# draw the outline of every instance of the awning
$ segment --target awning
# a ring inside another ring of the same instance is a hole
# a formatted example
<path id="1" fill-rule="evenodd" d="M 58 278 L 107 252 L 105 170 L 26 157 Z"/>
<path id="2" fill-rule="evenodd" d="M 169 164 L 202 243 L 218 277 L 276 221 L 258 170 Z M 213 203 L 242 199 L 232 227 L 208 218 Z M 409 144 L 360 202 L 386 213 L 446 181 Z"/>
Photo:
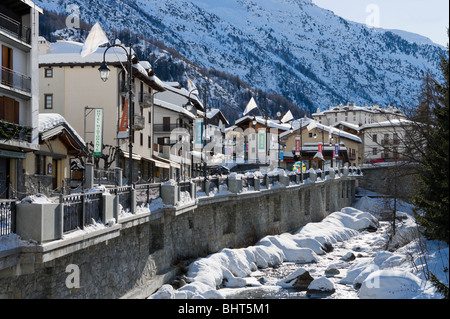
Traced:
<path id="1" fill-rule="evenodd" d="M 141 160 L 142 158 L 143 157 L 137 154 L 133 153 L 132 155 L 132 159 L 137 160 Z M 125 158 L 129 158 L 129 152 L 125 151 L 122 150 L 122 153 Z"/>
<path id="2" fill-rule="evenodd" d="M 153 156 L 154 158 L 159 161 L 163 163 L 171 166 L 172 167 L 180 169 L 180 164 L 174 162 L 164 158 L 154 155 Z"/>
<path id="3" fill-rule="evenodd" d="M 153 158 L 142 156 L 142 159 L 145 160 L 152 162 L 153 162 L 156 167 L 164 168 L 169 169 L 170 169 L 170 165 L 161 161 L 157 160 Z"/>

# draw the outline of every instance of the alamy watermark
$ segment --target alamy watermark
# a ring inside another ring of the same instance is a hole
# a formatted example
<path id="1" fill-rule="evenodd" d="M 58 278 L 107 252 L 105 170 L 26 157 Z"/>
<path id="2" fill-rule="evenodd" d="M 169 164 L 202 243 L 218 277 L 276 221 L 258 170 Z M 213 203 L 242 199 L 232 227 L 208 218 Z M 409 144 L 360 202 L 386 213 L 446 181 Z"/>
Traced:
<path id="1" fill-rule="evenodd" d="M 66 277 L 65 283 L 66 287 L 70 289 L 75 288 L 80 288 L 80 270 L 78 265 L 74 264 L 69 264 L 66 268 L 65 272 L 70 274 Z"/>
<path id="2" fill-rule="evenodd" d="M 369 14 L 366 18 L 365 22 L 367 27 L 372 28 L 379 28 L 380 26 L 380 7 L 376 4 L 370 4 L 366 6 L 366 10 L 364 11 Z"/>
<path id="3" fill-rule="evenodd" d="M 208 165 L 214 165 L 220 163 L 268 163 L 272 167 L 277 167 L 280 154 L 280 149 L 278 141 L 279 137 L 277 128 L 270 128 L 269 130 L 261 129 L 256 130 L 251 127 L 244 130 L 241 128 L 237 127 L 232 130 L 226 132 L 225 136 L 218 130 L 213 130 L 207 134 L 207 143 L 205 143 L 204 134 L 201 139 L 200 145 L 194 142 L 198 140 L 196 136 L 192 137 L 189 131 L 184 128 L 177 128 L 171 131 L 170 137 L 170 141 L 175 142 L 170 148 L 170 160 L 177 163 L 182 164 L 187 163 L 191 161 L 195 164 L 200 163 L 205 163 Z"/>
<path id="4" fill-rule="evenodd" d="M 66 13 L 68 13 L 69 14 L 66 19 L 65 23 L 67 28 L 72 28 L 79 29 L 80 27 L 80 9 L 78 5 L 74 4 L 70 4 L 66 6 Z"/>

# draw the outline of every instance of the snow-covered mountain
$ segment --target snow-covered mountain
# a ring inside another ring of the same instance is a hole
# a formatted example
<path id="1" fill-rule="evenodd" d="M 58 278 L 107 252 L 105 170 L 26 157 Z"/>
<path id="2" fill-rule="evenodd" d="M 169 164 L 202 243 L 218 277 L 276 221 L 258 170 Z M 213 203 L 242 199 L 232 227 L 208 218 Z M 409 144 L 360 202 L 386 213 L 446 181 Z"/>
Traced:
<path id="1" fill-rule="evenodd" d="M 414 42 L 412 37 L 402 38 L 402 33 L 370 28 L 364 25 L 347 21 L 330 11 L 318 7 L 309 0 L 156 0 L 36 0 L 37 4 L 45 9 L 65 13 L 68 5 L 78 5 L 81 19 L 92 24 L 98 20 L 104 29 L 131 30 L 175 49 L 183 56 L 201 67 L 217 70 L 236 76 L 253 86 L 265 91 L 278 93 L 296 103 L 299 107 L 315 111 L 317 107 L 323 108 L 341 103 L 354 102 L 360 105 L 375 103 L 381 105 L 392 104 L 398 106 L 416 104 L 421 79 L 427 69 L 439 76 L 440 54 L 446 54 L 442 47 L 425 41 Z M 227 93 L 224 98 L 231 96 L 232 92 Z"/>

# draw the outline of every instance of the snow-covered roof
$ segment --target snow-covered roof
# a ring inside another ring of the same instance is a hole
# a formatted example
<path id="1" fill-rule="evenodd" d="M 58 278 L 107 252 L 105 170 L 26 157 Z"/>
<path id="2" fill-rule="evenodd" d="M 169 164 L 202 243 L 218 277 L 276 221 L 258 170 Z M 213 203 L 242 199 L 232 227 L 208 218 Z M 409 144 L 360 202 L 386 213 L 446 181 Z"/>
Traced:
<path id="1" fill-rule="evenodd" d="M 219 114 L 223 115 L 222 116 L 225 121 L 225 125 L 229 125 L 229 123 L 228 121 L 223 114 L 220 109 L 211 109 L 207 111 L 206 115 L 208 119 L 212 119 L 213 118 Z M 198 111 L 197 114 L 203 116 L 204 116 L 204 112 L 200 111 Z"/>
<path id="2" fill-rule="evenodd" d="M 50 48 L 47 53 L 39 55 L 39 65 L 60 65 L 89 64 L 95 64 L 100 65 L 103 61 L 103 57 L 106 47 L 99 47 L 95 52 L 84 57 L 80 54 L 84 43 L 62 40 L 54 43 L 50 43 Z M 133 64 L 134 73 L 156 90 L 160 91 L 164 91 L 164 86 L 162 81 L 152 73 L 153 69 L 149 61 L 140 61 L 137 63 Z M 108 63 L 123 63 L 121 64 L 127 63 L 128 59 L 125 50 L 119 47 L 112 47 L 105 53 L 105 61 Z M 131 53 L 135 54 L 134 49 Z M 46 39 L 42 38 L 42 42 Z M 129 48 L 125 49 L 129 52 Z"/>
<path id="3" fill-rule="evenodd" d="M 72 127 L 65 119 L 62 115 L 55 113 L 40 113 L 39 116 L 39 133 L 43 133 L 48 131 L 56 127 L 61 125 L 65 126 L 65 128 L 69 130 L 71 134 L 75 136 L 79 141 L 82 145 L 86 146 L 86 144 L 84 140 Z"/>
<path id="4" fill-rule="evenodd" d="M 308 118 L 307 119 L 295 120 L 292 125 L 294 131 L 291 133 L 289 130 L 280 134 L 280 137 L 286 137 L 292 134 L 298 134 L 296 131 L 301 127 L 306 129 L 309 125 L 309 128 L 316 128 L 330 133 L 330 131 L 336 136 L 338 136 L 352 140 L 357 142 L 362 143 L 362 140 L 357 136 L 353 134 L 338 129 L 334 127 L 324 125 L 312 119 Z"/>
<path id="5" fill-rule="evenodd" d="M 158 99 L 155 98 L 154 101 L 155 106 L 159 106 L 170 110 L 175 112 L 183 114 L 193 119 L 195 119 L 195 115 L 188 111 L 184 108 L 180 106 L 173 104 L 169 102 Z"/>
<path id="6" fill-rule="evenodd" d="M 185 97 L 187 99 L 191 98 L 190 99 L 196 102 L 201 108 L 203 110 L 205 109 L 202 103 L 198 97 L 197 94 L 189 94 L 189 91 L 187 90 L 183 87 L 180 88 L 180 86 L 178 82 L 163 82 L 163 86 L 165 90 L 173 92 Z"/>
<path id="7" fill-rule="evenodd" d="M 73 64 L 77 63 L 81 64 L 94 63 L 99 64 L 103 62 L 103 55 L 107 47 L 99 47 L 95 52 L 84 57 L 80 55 L 83 45 L 83 43 L 72 41 L 57 41 L 59 42 L 50 43 L 50 49 L 47 53 L 39 55 L 39 64 Z M 121 63 L 127 62 L 127 55 L 123 49 L 118 47 L 113 47 L 108 50 L 105 56 L 106 63 L 123 62 Z"/>
<path id="8" fill-rule="evenodd" d="M 409 126 L 414 125 L 418 123 L 405 119 L 393 119 L 391 120 L 390 120 L 379 122 L 372 123 L 363 125 L 364 126 L 359 127 L 359 130 L 361 130 L 369 128 L 390 127 L 407 126 Z"/>
<path id="9" fill-rule="evenodd" d="M 358 131 L 360 127 L 359 125 L 343 121 L 340 121 L 332 125 L 334 127 L 339 127 L 341 125 L 345 126 L 354 130 Z"/>
<path id="10" fill-rule="evenodd" d="M 332 113 L 348 111 L 362 111 L 372 113 L 388 113 L 395 114 L 399 116 L 405 116 L 397 107 L 389 106 L 385 108 L 379 106 L 379 105 L 375 104 L 371 106 L 366 105 L 362 107 L 363 106 L 358 106 L 354 103 L 347 103 L 347 105 L 343 105 L 341 104 L 337 106 L 331 106 L 326 110 L 321 111 L 320 109 L 317 109 L 316 113 L 313 113 L 312 116 L 319 116 L 324 115 L 328 113 Z"/>
<path id="11" fill-rule="evenodd" d="M 248 121 L 252 121 L 255 119 L 257 123 L 265 126 L 266 124 L 266 120 L 264 117 L 260 116 L 256 116 L 254 117 L 250 115 L 247 115 L 235 121 L 235 125 L 237 125 L 248 120 Z M 276 128 L 285 131 L 289 130 L 291 127 L 291 125 L 286 123 L 285 124 L 281 123 L 277 120 L 267 119 L 267 127 L 272 128 Z"/>

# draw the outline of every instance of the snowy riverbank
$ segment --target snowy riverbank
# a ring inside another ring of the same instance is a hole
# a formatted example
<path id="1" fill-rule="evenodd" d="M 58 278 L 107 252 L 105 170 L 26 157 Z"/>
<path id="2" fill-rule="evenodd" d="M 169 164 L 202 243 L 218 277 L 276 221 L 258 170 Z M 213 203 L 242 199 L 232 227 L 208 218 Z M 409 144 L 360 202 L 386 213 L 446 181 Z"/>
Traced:
<path id="1" fill-rule="evenodd" d="M 331 214 L 319 223 L 309 223 L 293 234 L 285 234 L 264 237 L 254 246 L 238 249 L 223 249 L 216 253 L 196 260 L 189 265 L 186 274 L 178 282 L 184 283 L 176 290 L 170 285 L 164 285 L 149 299 L 167 298 L 171 299 L 198 298 L 304 298 L 313 297 L 343 299 L 359 298 L 396 299 L 408 299 L 417 298 L 434 299 L 441 298 L 429 281 L 427 277 L 431 271 L 443 282 L 448 283 L 448 246 L 442 243 L 421 239 L 417 232 L 417 227 L 407 205 L 403 205 L 405 212 L 399 214 L 403 219 L 398 222 L 396 236 L 389 241 L 390 223 L 380 220 L 378 215 L 380 200 L 363 197 L 352 206 Z"/>

